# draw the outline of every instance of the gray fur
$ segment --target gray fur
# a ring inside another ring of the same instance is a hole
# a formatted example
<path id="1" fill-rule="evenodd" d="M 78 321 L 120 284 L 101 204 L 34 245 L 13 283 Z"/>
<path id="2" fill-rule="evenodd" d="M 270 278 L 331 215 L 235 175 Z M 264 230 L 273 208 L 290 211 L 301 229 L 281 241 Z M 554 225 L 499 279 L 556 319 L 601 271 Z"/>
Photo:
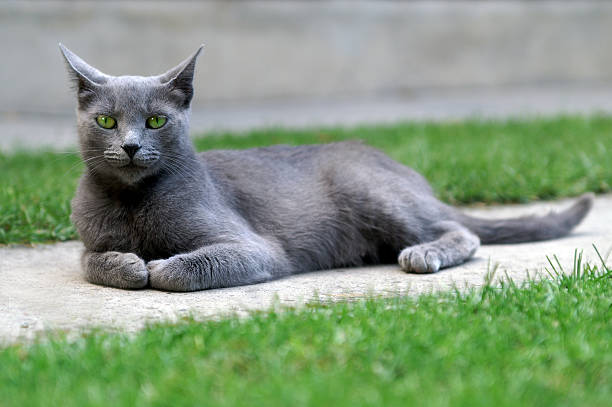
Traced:
<path id="1" fill-rule="evenodd" d="M 92 67 L 61 45 L 77 91 L 79 143 L 86 168 L 72 204 L 72 219 L 86 248 L 82 263 L 86 278 L 93 283 L 132 289 L 146 286 L 173 291 L 188 291 L 255 283 L 305 271 L 395 261 L 407 272 L 433 272 L 462 263 L 473 255 L 480 243 L 497 243 L 549 239 L 564 235 L 583 219 L 592 205 L 592 195 L 586 195 L 566 212 L 545 217 L 494 221 L 471 218 L 437 200 L 425 179 L 413 170 L 390 159 L 382 152 L 357 142 L 348 142 L 295 147 L 277 146 L 239 151 L 216 150 L 196 154 L 188 136 L 189 108 L 193 93 L 192 80 L 198 51 L 174 69 L 155 77 L 109 76 Z M 145 128 L 146 117 L 156 114 L 168 116 L 168 124 L 157 130 Z M 101 113 L 116 118 L 118 127 L 107 131 L 96 124 L 95 117 Z M 132 159 L 122 148 L 126 142 L 141 146 Z"/>

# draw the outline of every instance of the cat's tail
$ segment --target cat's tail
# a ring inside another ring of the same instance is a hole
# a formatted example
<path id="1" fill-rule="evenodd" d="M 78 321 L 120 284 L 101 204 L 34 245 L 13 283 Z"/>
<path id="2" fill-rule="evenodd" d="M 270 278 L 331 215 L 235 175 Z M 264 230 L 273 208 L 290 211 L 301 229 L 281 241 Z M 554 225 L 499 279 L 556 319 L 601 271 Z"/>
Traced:
<path id="1" fill-rule="evenodd" d="M 544 216 L 529 216 L 517 218 L 490 220 L 473 217 L 460 213 L 458 221 L 477 235 L 483 244 L 512 243 L 547 240 L 561 237 L 567 234 L 584 219 L 591 209 L 594 201 L 594 194 L 589 193 L 582 195 L 570 208 L 558 213 L 552 212 Z"/>

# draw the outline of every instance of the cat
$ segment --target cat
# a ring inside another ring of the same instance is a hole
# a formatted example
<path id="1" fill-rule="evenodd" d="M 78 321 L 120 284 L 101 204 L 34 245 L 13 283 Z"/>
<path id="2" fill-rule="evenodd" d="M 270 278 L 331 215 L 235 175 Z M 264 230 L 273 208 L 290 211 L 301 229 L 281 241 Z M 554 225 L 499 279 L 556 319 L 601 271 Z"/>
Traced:
<path id="1" fill-rule="evenodd" d="M 587 215 L 593 203 L 593 194 L 582 195 L 570 209 L 540 217 L 494 220 L 475 219 L 436 199 L 427 181 L 418 173 L 381 152 L 357 141 L 293 147 L 283 145 L 239 151 L 215 150 L 196 154 L 188 134 L 195 62 L 203 47 L 177 66 L 158 76 L 112 76 L 102 73 L 60 44 L 77 96 L 77 124 L 80 149 L 85 168 L 73 200 L 71 218 L 85 247 L 81 263 L 85 278 L 92 283 L 128 289 L 151 288 L 172 291 L 190 291 L 250 284 L 308 271 L 397 261 L 405 272 L 430 273 L 466 262 L 482 243 L 510 243 L 551 239 L 566 235 Z"/>

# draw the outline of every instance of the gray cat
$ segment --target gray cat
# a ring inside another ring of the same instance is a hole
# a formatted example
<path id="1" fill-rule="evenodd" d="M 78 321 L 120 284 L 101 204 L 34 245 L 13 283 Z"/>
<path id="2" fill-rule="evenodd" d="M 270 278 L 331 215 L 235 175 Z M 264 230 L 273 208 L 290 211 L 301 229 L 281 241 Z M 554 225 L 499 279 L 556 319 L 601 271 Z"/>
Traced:
<path id="1" fill-rule="evenodd" d="M 397 261 L 406 272 L 429 273 L 466 262 L 482 243 L 509 243 L 550 239 L 565 235 L 585 217 L 593 203 L 592 193 L 582 197 L 563 213 L 517 219 L 487 220 L 470 217 L 438 201 L 423 176 L 359 141 L 295 147 L 277 146 L 239 151 L 212 151 L 196 154 L 188 135 L 189 117 L 195 61 L 202 47 L 180 65 L 159 76 L 109 76 L 97 70 L 60 44 L 78 95 L 77 119 L 80 148 L 86 168 L 72 204 L 72 219 L 86 248 L 81 261 L 88 282 L 130 289 L 146 287 L 175 291 L 189 291 L 256 283 L 292 274 L 316 270 Z"/>

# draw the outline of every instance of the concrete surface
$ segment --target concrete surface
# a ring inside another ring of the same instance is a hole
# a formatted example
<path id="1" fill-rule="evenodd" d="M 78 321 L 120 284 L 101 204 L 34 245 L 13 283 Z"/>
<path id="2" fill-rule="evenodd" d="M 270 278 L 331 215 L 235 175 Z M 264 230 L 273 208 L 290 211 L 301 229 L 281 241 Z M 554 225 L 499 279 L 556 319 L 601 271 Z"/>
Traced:
<path id="1" fill-rule="evenodd" d="M 571 86 L 550 85 L 502 88 L 477 88 L 415 92 L 404 97 L 391 97 L 270 101 L 254 103 L 238 103 L 194 104 L 192 113 L 191 134 L 198 135 L 211 130 L 226 130 L 239 131 L 276 126 L 295 128 L 334 125 L 354 125 L 368 123 L 385 123 L 406 120 L 451 120 L 467 118 L 489 118 L 534 117 L 538 115 L 612 113 L 612 86 Z M 19 148 L 51 148 L 62 151 L 74 150 L 77 142 L 74 111 L 73 106 L 62 114 L 0 114 L 0 152 Z"/>
<path id="2" fill-rule="evenodd" d="M 110 74 L 156 74 L 165 71 L 193 52 L 199 44 L 206 43 L 206 50 L 199 62 L 195 96 L 197 104 L 236 101 L 260 102 L 279 99 L 402 96 L 424 89 L 551 84 L 612 84 L 612 3 L 603 1 L 504 1 L 452 0 L 434 1 L 342 0 L 338 1 L 280 0 L 241 1 L 220 0 L 200 1 L 171 0 L 117 1 L 0 1 L 0 82 L 0 112 L 64 113 L 75 105 L 67 84 L 67 74 L 56 43 L 62 42 L 93 65 Z"/>
<path id="3" fill-rule="evenodd" d="M 70 242 L 32 247 L 0 248 L 0 342 L 10 342 L 30 339 L 44 330 L 63 330 L 74 333 L 93 327 L 133 331 L 139 329 L 148 321 L 172 320 L 185 315 L 192 315 L 197 318 L 211 318 L 233 313 L 241 315 L 252 310 L 265 310 L 274 305 L 296 306 L 315 299 L 330 301 L 357 299 L 372 295 L 414 295 L 435 290 L 446 290 L 454 287 L 474 287 L 482 285 L 488 271 L 498 264 L 498 277 L 506 272 L 517 282 L 525 279 L 528 271 L 532 276 L 543 272 L 547 264 L 546 256 L 557 255 L 566 272 L 571 271 L 575 249 L 584 250 L 585 258 L 597 262 L 593 244 L 605 255 L 612 249 L 612 195 L 597 197 L 592 214 L 568 237 L 553 241 L 512 245 L 485 246 L 479 249 L 474 259 L 464 265 L 429 275 L 405 274 L 396 265 L 314 272 L 256 285 L 188 293 L 170 293 L 151 290 L 129 291 L 92 285 L 82 279 L 79 268 L 79 256 L 82 246 L 80 242 Z M 550 207 L 559 208 L 568 205 L 568 201 L 550 203 L 538 203 L 525 206 L 507 206 L 468 209 L 472 214 L 490 218 L 522 215 L 530 213 L 545 213 Z"/>

